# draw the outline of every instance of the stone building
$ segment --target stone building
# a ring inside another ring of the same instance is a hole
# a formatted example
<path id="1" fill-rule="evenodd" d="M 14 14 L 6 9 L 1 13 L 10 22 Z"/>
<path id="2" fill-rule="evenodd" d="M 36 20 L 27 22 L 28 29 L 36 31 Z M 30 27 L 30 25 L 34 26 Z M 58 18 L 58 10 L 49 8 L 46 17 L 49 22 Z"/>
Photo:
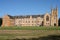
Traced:
<path id="1" fill-rule="evenodd" d="M 19 16 L 14 16 L 8 15 L 4 15 L 3 19 L 2 26 L 58 26 L 58 9 L 56 7 L 55 9 L 51 9 L 51 12 L 49 13 L 47 13 L 43 15 L 31 15 Z"/>

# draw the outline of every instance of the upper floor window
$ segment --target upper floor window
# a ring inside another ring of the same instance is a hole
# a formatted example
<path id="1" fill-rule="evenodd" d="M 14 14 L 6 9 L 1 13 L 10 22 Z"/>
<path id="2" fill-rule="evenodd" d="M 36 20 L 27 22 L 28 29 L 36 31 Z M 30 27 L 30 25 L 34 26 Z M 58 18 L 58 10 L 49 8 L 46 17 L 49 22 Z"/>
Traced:
<path id="1" fill-rule="evenodd" d="M 27 22 L 30 23 L 30 21 Z"/>
<path id="2" fill-rule="evenodd" d="M 49 21 L 49 16 L 46 16 L 46 21 Z"/>
<path id="3" fill-rule="evenodd" d="M 27 21 L 26 22 L 27 24 Z"/>

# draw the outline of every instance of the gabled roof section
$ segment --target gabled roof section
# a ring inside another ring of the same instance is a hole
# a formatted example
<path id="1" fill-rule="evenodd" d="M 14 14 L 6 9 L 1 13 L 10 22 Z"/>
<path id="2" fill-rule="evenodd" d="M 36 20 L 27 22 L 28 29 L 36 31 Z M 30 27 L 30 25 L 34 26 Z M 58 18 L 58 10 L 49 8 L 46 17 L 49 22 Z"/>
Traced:
<path id="1" fill-rule="evenodd" d="M 9 15 L 6 15 L 10 17 L 8 18 L 14 19 L 13 16 Z"/>
<path id="2" fill-rule="evenodd" d="M 15 18 L 30 18 L 30 16 L 12 16 Z"/>
<path id="3" fill-rule="evenodd" d="M 43 18 L 45 16 L 43 15 L 32 15 L 32 18 L 36 18 L 39 17 Z"/>
<path id="4" fill-rule="evenodd" d="M 36 18 L 39 17 L 43 18 L 44 16 L 45 15 L 30 15 L 20 16 L 12 16 L 8 15 L 11 19 L 18 18 L 30 18 L 30 16 L 32 16 L 32 18 Z"/>

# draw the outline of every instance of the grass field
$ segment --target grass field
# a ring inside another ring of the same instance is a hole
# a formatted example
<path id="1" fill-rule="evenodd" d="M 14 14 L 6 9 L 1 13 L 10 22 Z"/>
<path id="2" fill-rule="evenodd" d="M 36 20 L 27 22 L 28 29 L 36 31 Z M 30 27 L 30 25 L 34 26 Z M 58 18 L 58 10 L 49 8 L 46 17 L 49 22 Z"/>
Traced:
<path id="1" fill-rule="evenodd" d="M 51 26 L 47 27 L 42 26 L 40 27 L 36 26 L 30 27 L 32 26 L 23 26 L 25 27 L 19 26 L 12 26 L 8 27 L 0 27 L 0 30 L 60 30 L 60 27 L 51 27 L 53 26 L 49 27 Z"/>
<path id="2" fill-rule="evenodd" d="M 0 40 L 60 40 L 60 27 L 0 27 Z"/>

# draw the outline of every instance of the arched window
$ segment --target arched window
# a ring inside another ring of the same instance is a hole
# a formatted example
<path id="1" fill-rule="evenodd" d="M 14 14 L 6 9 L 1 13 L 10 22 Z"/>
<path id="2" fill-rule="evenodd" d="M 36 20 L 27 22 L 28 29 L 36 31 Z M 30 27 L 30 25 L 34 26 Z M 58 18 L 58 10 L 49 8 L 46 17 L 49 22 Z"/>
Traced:
<path id="1" fill-rule="evenodd" d="M 46 21 L 49 21 L 49 16 L 46 16 Z"/>

